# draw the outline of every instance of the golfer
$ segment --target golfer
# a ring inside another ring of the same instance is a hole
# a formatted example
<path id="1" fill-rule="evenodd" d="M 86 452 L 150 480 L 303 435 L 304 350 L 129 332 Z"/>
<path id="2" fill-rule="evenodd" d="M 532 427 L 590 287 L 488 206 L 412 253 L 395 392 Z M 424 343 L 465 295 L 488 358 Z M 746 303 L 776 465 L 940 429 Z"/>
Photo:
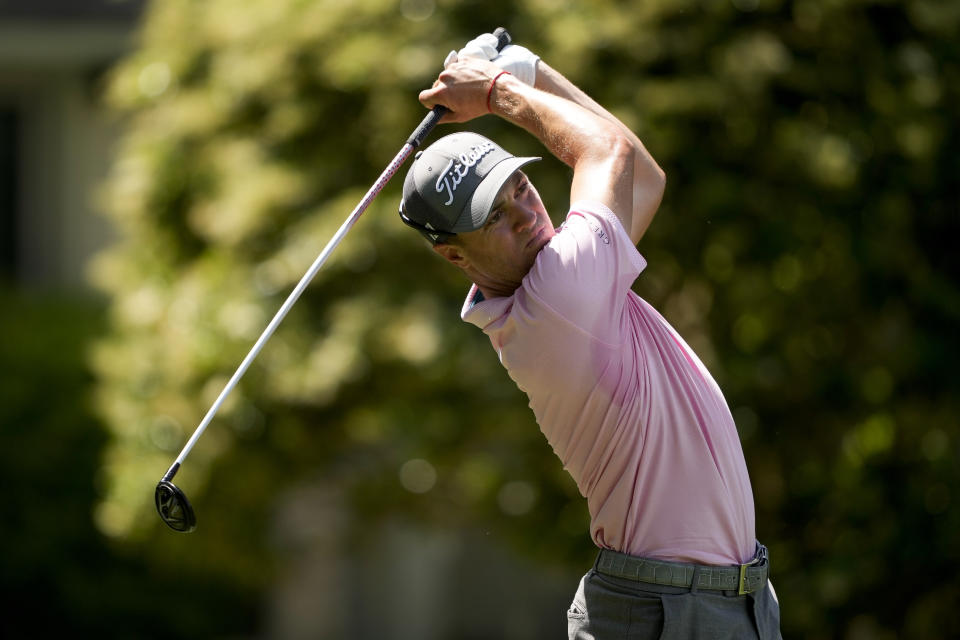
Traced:
<path id="1" fill-rule="evenodd" d="M 595 565 L 582 579 L 567 615 L 570 639 L 668 638 L 779 638 L 779 607 L 768 576 L 767 550 L 756 541 L 752 490 L 735 425 L 720 389 L 694 352 L 656 310 L 630 290 L 646 263 L 636 248 L 656 213 L 664 190 L 664 174 L 636 136 L 626 126 L 527 49 L 512 44 L 498 54 L 495 37 L 486 33 L 450 55 L 434 86 L 419 95 L 426 108 L 441 104 L 451 110 L 441 122 L 464 122 L 492 113 L 530 132 L 551 153 L 573 169 L 569 213 L 556 230 L 535 187 L 522 169 L 539 158 L 515 157 L 490 140 L 469 132 L 443 137 L 417 156 L 405 179 L 400 212 L 403 221 L 427 238 L 436 252 L 459 269 L 473 282 L 460 315 L 486 333 L 504 367 L 529 400 L 540 428 L 587 500 L 592 538 L 600 550 Z"/>

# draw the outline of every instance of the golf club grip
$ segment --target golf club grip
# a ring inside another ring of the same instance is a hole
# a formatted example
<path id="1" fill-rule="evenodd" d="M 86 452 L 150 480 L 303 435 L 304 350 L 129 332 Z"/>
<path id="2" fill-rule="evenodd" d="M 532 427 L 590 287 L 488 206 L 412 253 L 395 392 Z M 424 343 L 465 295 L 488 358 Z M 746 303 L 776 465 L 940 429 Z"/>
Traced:
<path id="1" fill-rule="evenodd" d="M 406 143 L 417 149 L 436 125 L 444 114 L 449 110 L 442 105 L 436 105 L 424 118 L 408 139 Z"/>
<path id="2" fill-rule="evenodd" d="M 448 110 L 444 105 L 436 105 L 425 117 L 407 140 L 407 144 L 411 145 L 417 149 L 443 116 Z M 499 27 L 493 31 L 493 35 L 498 39 L 497 51 L 503 51 L 501 50 L 513 41 L 509 33 L 504 27 Z"/>

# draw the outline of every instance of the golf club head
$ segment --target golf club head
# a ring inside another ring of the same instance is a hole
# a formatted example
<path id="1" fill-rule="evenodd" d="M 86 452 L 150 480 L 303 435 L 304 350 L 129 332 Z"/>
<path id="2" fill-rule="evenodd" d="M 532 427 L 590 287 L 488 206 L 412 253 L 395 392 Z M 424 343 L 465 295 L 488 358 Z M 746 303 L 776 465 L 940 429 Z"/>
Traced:
<path id="1" fill-rule="evenodd" d="M 194 531 L 196 527 L 196 518 L 193 510 L 184 493 L 169 480 L 161 480 L 156 487 L 155 496 L 156 508 L 162 520 L 174 531 L 188 533 Z"/>

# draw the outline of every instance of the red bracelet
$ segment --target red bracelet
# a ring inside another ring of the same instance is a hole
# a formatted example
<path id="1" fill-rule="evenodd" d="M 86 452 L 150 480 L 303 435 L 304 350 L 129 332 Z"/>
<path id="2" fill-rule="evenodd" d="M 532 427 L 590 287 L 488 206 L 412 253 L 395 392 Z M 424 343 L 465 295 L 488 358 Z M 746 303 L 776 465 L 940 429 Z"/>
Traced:
<path id="1" fill-rule="evenodd" d="M 511 75 L 509 71 L 503 70 L 495 76 L 490 85 L 487 95 L 486 100 L 486 104 L 488 112 L 492 113 L 490 101 L 494 87 L 498 79 L 504 74 Z"/>

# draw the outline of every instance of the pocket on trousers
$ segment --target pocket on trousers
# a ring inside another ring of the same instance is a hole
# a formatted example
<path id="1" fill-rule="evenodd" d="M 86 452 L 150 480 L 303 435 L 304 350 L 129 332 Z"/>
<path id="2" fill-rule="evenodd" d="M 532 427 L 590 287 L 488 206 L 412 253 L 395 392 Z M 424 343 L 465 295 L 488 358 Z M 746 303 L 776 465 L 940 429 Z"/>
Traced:
<path id="1" fill-rule="evenodd" d="M 568 640 L 591 640 L 593 636 L 588 628 L 589 624 L 584 596 L 584 587 L 582 579 L 575 596 L 567 612 L 567 620 Z"/>
<path id="2" fill-rule="evenodd" d="M 573 600 L 568 610 L 567 614 L 568 620 L 576 621 L 585 619 L 587 614 L 585 595 L 585 585 L 586 575 L 581 580 L 579 584 Z"/>
<path id="3" fill-rule="evenodd" d="M 586 618 L 587 613 L 582 606 L 575 602 L 573 602 L 568 610 L 567 615 L 568 619 L 573 620 L 581 620 Z"/>
<path id="4" fill-rule="evenodd" d="M 782 640 L 780 628 L 780 613 L 778 601 L 772 588 L 772 584 L 768 583 L 762 591 L 752 594 L 754 618 L 758 633 L 761 640 Z"/>
<path id="5" fill-rule="evenodd" d="M 568 627 L 571 631 L 569 638 L 577 640 L 659 640 L 663 627 L 664 618 L 663 613 L 662 594 L 645 590 L 641 584 L 604 575 L 591 571 L 582 583 L 583 591 L 579 592 L 568 615 Z"/>

